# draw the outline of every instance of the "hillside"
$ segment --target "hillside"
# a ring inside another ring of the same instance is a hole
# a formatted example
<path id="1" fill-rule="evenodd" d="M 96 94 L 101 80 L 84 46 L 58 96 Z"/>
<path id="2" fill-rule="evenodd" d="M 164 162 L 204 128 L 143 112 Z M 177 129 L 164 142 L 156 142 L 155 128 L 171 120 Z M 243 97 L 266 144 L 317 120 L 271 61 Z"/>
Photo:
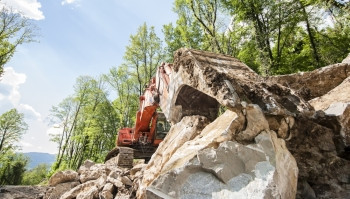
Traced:
<path id="1" fill-rule="evenodd" d="M 55 159 L 55 155 L 53 154 L 46 153 L 34 152 L 30 152 L 26 153 L 22 153 L 30 159 L 29 163 L 27 167 L 29 169 L 31 169 L 37 166 L 37 165 L 45 163 L 46 164 L 50 165 L 54 163 Z"/>

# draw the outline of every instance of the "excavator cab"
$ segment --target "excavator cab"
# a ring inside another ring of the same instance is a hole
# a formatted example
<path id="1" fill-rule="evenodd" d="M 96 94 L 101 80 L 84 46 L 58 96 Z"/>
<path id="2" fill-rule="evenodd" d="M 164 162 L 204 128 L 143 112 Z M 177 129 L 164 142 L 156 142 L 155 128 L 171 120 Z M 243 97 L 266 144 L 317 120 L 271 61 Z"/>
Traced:
<path id="1" fill-rule="evenodd" d="M 156 131 L 155 140 L 163 140 L 169 131 L 171 126 L 170 125 L 170 124 L 166 119 L 163 113 L 159 112 L 158 111 L 158 115 L 156 125 Z"/>

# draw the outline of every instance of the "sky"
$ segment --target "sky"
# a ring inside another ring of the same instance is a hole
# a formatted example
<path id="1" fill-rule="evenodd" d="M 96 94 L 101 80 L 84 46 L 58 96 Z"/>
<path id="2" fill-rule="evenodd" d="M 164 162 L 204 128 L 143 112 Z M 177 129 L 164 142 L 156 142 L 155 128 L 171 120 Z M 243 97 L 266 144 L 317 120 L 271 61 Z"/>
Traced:
<path id="1" fill-rule="evenodd" d="M 18 12 L 23 16 L 31 19 L 33 24 L 37 27 L 37 42 L 23 44 L 18 47 L 13 57 L 5 66 L 5 72 L 0 79 L 0 115 L 14 107 L 25 116 L 25 121 L 29 127 L 19 144 L 24 152 L 36 152 L 57 153 L 57 145 L 49 140 L 49 133 L 57 133 L 58 129 L 53 127 L 49 120 L 51 106 L 56 106 L 65 98 L 73 93 L 73 87 L 77 78 L 84 75 L 95 77 L 108 72 L 111 67 L 120 65 L 131 35 L 136 34 L 139 27 L 145 23 L 149 26 L 154 26 L 158 37 L 163 38 L 162 29 L 163 24 L 175 23 L 177 16 L 172 10 L 173 1 L 157 0 L 39 0 L 0 0 L 0 7 L 12 8 L 12 12 Z"/>

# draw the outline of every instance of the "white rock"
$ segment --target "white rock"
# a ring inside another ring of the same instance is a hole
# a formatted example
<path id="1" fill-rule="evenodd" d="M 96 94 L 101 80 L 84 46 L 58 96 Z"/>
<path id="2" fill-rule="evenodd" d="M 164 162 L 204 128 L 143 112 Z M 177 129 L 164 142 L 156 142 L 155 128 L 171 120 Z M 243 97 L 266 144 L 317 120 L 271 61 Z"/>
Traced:
<path id="1" fill-rule="evenodd" d="M 60 183 L 70 182 L 74 181 L 78 181 L 79 180 L 79 176 L 78 173 L 72 170 L 67 170 L 63 171 L 60 171 L 51 176 L 49 180 L 49 186 L 54 186 Z"/>

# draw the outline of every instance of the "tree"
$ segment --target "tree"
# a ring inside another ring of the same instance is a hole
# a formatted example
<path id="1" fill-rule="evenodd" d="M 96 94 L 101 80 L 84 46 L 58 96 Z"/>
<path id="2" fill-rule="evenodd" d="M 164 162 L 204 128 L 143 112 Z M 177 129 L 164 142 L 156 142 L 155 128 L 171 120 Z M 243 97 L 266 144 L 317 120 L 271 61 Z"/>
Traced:
<path id="1" fill-rule="evenodd" d="M 125 64 L 118 67 L 118 68 L 114 67 L 110 69 L 110 72 L 106 75 L 104 75 L 104 80 L 108 82 L 116 94 L 116 98 L 113 102 L 113 106 L 116 112 L 118 119 L 118 123 L 117 127 L 118 129 L 129 126 L 133 125 L 135 120 L 135 116 L 138 108 L 138 101 L 139 97 L 134 85 L 138 83 L 132 78 L 131 73 L 128 68 Z"/>
<path id="2" fill-rule="evenodd" d="M 11 110 L 5 113 L 0 116 L 0 155 L 6 153 L 7 151 L 16 149 L 16 142 L 18 142 L 23 134 L 27 129 L 27 125 L 24 121 L 24 115 L 20 113 L 15 109 L 11 109 Z"/>
<path id="3" fill-rule="evenodd" d="M 77 169 L 85 159 L 90 159 L 94 161 L 103 161 L 105 153 L 106 155 L 114 146 L 116 131 L 116 114 L 111 103 L 107 98 L 107 94 L 104 88 L 104 84 L 101 78 L 97 80 L 88 76 L 78 77 L 75 87 L 75 92 L 72 96 L 67 98 L 61 103 L 57 107 L 53 107 L 51 117 L 54 123 L 59 124 L 62 131 L 60 135 L 53 135 L 52 140 L 53 141 L 58 143 L 58 154 L 55 162 L 52 167 L 53 170 L 69 168 Z"/>
<path id="4" fill-rule="evenodd" d="M 17 185 L 21 184 L 23 177 L 24 174 L 26 170 L 25 167 L 26 167 L 28 162 L 28 158 L 21 154 L 17 154 L 12 151 L 8 151 L 7 153 L 0 156 L 0 184 L 3 185 Z"/>
<path id="5" fill-rule="evenodd" d="M 34 41 L 35 33 L 35 26 L 31 23 L 29 19 L 23 17 L 19 14 L 7 9 L 5 7 L 0 10 L 0 76 L 2 75 L 4 66 L 10 59 L 13 55 L 18 45 L 28 42 Z"/>
<path id="6" fill-rule="evenodd" d="M 126 51 L 124 56 L 125 64 L 131 69 L 131 75 L 137 80 L 137 85 L 136 89 L 141 96 L 145 85 L 149 82 L 156 71 L 157 65 L 158 67 L 163 59 L 164 61 L 164 54 L 161 41 L 156 35 L 153 27 L 148 28 L 145 22 L 138 30 L 136 34 L 130 36 L 130 45 L 126 46 Z"/>
<path id="7" fill-rule="evenodd" d="M 175 6 L 174 10 L 178 15 L 178 19 L 175 26 L 171 23 L 163 26 L 164 39 L 166 44 L 167 44 L 166 49 L 166 61 L 172 62 L 173 57 L 173 53 L 178 49 L 184 47 L 197 49 L 201 49 L 204 42 L 205 37 L 201 29 L 199 22 L 193 18 L 192 14 L 185 0 L 181 1 L 175 1 Z"/>
<path id="8" fill-rule="evenodd" d="M 20 184 L 27 185 L 37 185 L 45 180 L 49 170 L 49 165 L 45 164 L 39 164 L 34 168 L 28 171 L 25 171 L 23 176 L 22 183 Z"/>
<path id="9" fill-rule="evenodd" d="M 222 9 L 223 7 L 220 0 L 207 0 L 203 1 L 193 0 L 176 0 L 174 10 L 178 15 L 178 19 L 175 27 L 171 24 L 163 26 L 163 31 L 165 35 L 165 42 L 167 43 L 168 57 L 172 57 L 174 51 L 181 47 L 185 47 L 198 49 L 230 55 L 236 55 L 237 51 L 236 51 L 238 43 L 242 39 L 237 35 L 242 32 L 232 32 L 229 27 L 230 17 L 224 14 L 228 12 Z"/>

